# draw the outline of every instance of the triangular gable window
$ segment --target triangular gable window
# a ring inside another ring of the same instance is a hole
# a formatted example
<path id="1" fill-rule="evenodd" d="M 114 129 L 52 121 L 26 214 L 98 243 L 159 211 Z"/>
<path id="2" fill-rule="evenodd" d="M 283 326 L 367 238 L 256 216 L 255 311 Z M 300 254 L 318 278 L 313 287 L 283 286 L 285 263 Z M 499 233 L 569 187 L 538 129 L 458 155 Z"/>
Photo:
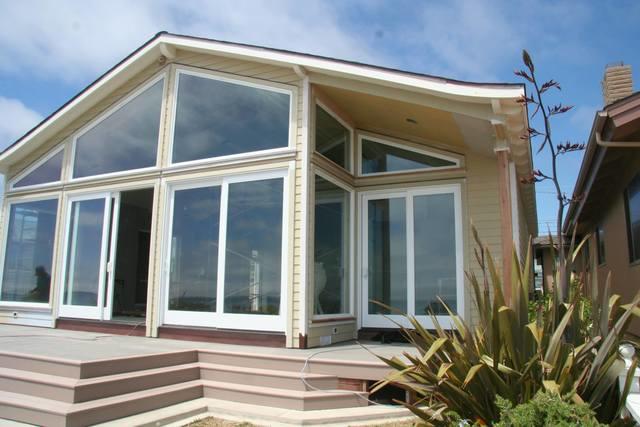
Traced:
<path id="1" fill-rule="evenodd" d="M 62 164 L 64 151 L 61 149 L 47 158 L 39 164 L 36 164 L 35 168 L 19 179 L 11 186 L 14 188 L 18 188 L 53 183 L 59 182 L 61 179 Z"/>
<path id="2" fill-rule="evenodd" d="M 410 171 L 449 167 L 455 167 L 459 165 L 458 161 L 454 159 L 449 159 L 433 154 L 428 154 L 416 151 L 404 149 L 391 144 L 383 143 L 369 139 L 363 138 L 361 142 L 362 146 L 362 174 L 370 174 L 396 172 Z"/>
<path id="3" fill-rule="evenodd" d="M 160 119 L 164 82 L 164 78 L 160 78 L 143 88 L 90 127 L 75 139 L 75 152 L 73 166 L 73 177 L 77 178 L 152 167 L 156 165 Z"/>

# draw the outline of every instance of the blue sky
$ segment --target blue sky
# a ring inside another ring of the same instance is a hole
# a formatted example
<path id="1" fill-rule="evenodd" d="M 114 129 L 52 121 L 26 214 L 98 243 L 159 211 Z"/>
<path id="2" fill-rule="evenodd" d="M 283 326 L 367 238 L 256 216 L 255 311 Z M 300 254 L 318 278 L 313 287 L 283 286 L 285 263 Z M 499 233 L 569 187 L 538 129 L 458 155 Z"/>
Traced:
<path id="1" fill-rule="evenodd" d="M 541 79 L 555 78 L 563 88 L 549 101 L 575 105 L 574 110 L 553 122 L 556 142 L 585 142 L 596 111 L 602 107 L 600 83 L 605 65 L 612 62 L 623 61 L 633 66 L 636 91 L 640 83 L 640 2 L 631 0 L 611 2 L 593 1 L 401 1 L 241 1 L 90 1 L 22 1 L 0 0 L 0 126 L 0 149 L 6 146 L 62 104 L 123 57 L 161 30 L 314 53 L 454 78 L 476 81 L 518 81 L 512 70 L 521 67 L 520 50 L 525 47 L 532 55 Z M 555 214 L 554 198 L 548 185 L 538 185 L 539 227 L 543 233 Z M 560 173 L 564 189 L 570 193 L 580 164 L 581 154 L 572 154 L 563 160 Z M 545 168 L 548 162 L 544 154 L 535 158 L 537 168 Z"/>

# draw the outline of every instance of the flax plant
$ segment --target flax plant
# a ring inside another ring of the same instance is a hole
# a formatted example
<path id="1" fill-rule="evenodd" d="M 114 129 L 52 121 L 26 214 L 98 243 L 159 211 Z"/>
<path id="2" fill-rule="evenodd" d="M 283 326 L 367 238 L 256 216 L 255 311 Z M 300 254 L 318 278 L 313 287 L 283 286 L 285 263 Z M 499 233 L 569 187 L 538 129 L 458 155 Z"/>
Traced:
<path id="1" fill-rule="evenodd" d="M 495 397 L 500 396 L 515 405 L 527 402 L 541 390 L 555 393 L 576 403 L 586 403 L 594 410 L 600 422 L 613 423 L 620 416 L 633 374 L 627 376 L 621 393 L 618 387 L 618 376 L 624 373 L 625 364 L 617 352 L 632 317 L 640 314 L 640 292 L 629 305 L 621 305 L 619 295 L 609 295 L 609 280 L 605 286 L 605 291 L 594 305 L 592 316 L 584 316 L 579 307 L 578 298 L 584 291 L 584 285 L 573 291 L 569 302 L 560 302 L 553 297 L 539 307 L 533 321 L 529 317 L 530 272 L 532 257 L 529 249 L 522 264 L 517 255 L 513 255 L 513 275 L 511 279 L 511 301 L 506 301 L 503 292 L 503 283 L 492 256 L 472 229 L 477 244 L 476 257 L 482 274 L 467 273 L 467 279 L 473 291 L 478 320 L 471 325 L 441 302 L 453 320 L 454 330 L 448 330 L 439 325 L 435 315 L 431 315 L 436 329 L 432 331 L 425 329 L 415 317 L 407 316 L 413 327 L 405 328 L 398 324 L 400 331 L 418 352 L 404 352 L 401 357 L 382 358 L 394 371 L 373 387 L 373 392 L 389 384 L 404 388 L 413 398 L 411 402 L 400 402 L 428 425 L 448 425 L 451 421 L 451 413 L 479 424 L 492 424 L 500 419 Z M 568 255 L 568 262 L 573 263 L 584 241 Z M 598 287 L 594 278 L 588 285 Z M 638 363 L 634 360 L 630 374 Z"/>

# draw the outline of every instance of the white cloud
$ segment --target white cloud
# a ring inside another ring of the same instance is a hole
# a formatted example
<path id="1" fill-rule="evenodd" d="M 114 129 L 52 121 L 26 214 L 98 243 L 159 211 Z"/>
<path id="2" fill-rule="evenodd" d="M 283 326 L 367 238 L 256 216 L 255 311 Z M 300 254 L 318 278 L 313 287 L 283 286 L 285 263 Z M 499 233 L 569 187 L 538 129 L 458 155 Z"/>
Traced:
<path id="1" fill-rule="evenodd" d="M 0 150 L 4 149 L 42 120 L 42 116 L 38 113 L 30 109 L 20 101 L 16 99 L 7 98 L 0 96 L 0 117 L 5 118 L 0 121 Z"/>
<path id="2" fill-rule="evenodd" d="M 439 2 L 429 3 L 419 14 L 422 24 L 419 31 L 412 35 L 412 39 L 426 47 L 420 54 L 427 66 L 435 66 L 438 74 L 465 79 L 480 80 L 495 80 L 495 74 L 499 66 L 506 62 L 517 53 L 524 44 L 521 32 L 507 14 L 507 8 L 483 1 L 467 1 L 458 0 L 450 2 Z"/>
<path id="3" fill-rule="evenodd" d="M 33 74 L 39 77 L 72 81 L 96 77 L 160 30 L 262 45 L 362 60 L 370 60 L 374 54 L 338 23 L 338 16 L 323 2 L 305 2 L 304 6 L 293 0 L 266 2 L 251 1 L 215 2 L 201 0 L 176 3 L 168 1 L 134 1 L 120 0 L 104 1 L 88 0 L 80 2 L 53 1 L 47 2 L 5 2 L 0 17 L 0 71 Z"/>
<path id="4" fill-rule="evenodd" d="M 0 96 L 0 117 L 4 118 L 0 122 L 0 150 L 4 150 L 9 145 L 25 133 L 42 120 L 42 116 L 38 113 L 28 108 L 20 101 L 15 99 L 7 98 Z M 0 173 L 0 201 L 3 197 L 4 177 Z"/>

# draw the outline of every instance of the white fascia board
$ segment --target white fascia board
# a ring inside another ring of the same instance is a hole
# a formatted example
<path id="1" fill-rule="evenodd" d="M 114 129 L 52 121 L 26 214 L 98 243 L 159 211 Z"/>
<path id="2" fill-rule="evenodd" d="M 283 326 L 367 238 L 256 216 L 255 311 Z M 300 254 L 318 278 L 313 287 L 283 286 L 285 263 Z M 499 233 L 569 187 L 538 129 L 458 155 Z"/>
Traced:
<path id="1" fill-rule="evenodd" d="M 373 66 L 346 63 L 339 60 L 333 60 L 292 53 L 275 51 L 265 48 L 242 46 L 209 40 L 196 39 L 168 34 L 160 37 L 161 41 L 183 49 L 225 54 L 252 60 L 258 59 L 275 65 L 286 66 L 302 66 L 308 70 L 323 73 L 333 73 L 344 76 L 394 83 L 431 92 L 435 95 L 471 98 L 481 98 L 475 102 L 493 99 L 511 99 L 518 98 L 524 94 L 523 88 L 518 86 L 493 87 L 452 82 L 443 79 L 415 76 L 410 75 L 397 71 L 378 69 Z"/>

